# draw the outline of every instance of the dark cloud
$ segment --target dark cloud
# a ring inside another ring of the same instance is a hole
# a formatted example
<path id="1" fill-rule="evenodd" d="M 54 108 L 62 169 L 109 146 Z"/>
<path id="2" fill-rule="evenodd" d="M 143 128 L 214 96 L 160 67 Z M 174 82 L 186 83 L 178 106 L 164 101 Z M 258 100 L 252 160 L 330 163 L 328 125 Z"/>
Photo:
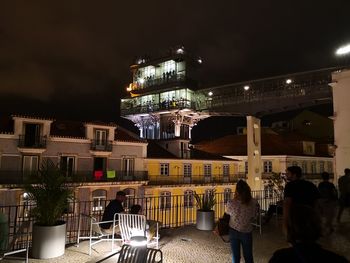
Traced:
<path id="1" fill-rule="evenodd" d="M 204 59 L 201 77 L 202 86 L 206 86 L 330 66 L 340 62 L 334 59 L 333 52 L 336 47 L 350 40 L 349 30 L 350 20 L 348 13 L 350 2 L 346 0 L 322 1 L 289 0 L 241 1 L 232 0 L 214 1 L 210 0 L 194 1 L 183 0 L 172 2 L 162 0 L 150 1 L 73 1 L 69 0 L 51 1 L 14 1 L 3 1 L 0 6 L 0 105 L 6 105 L 1 101 L 16 101 L 17 96 L 24 105 L 28 99 L 27 109 L 50 111 L 54 114 L 71 117 L 73 111 L 76 117 L 91 114 L 102 119 L 115 118 L 118 114 L 119 98 L 122 91 L 130 80 L 129 66 L 135 56 L 154 53 L 182 43 Z M 40 101 L 41 108 L 33 107 Z"/>

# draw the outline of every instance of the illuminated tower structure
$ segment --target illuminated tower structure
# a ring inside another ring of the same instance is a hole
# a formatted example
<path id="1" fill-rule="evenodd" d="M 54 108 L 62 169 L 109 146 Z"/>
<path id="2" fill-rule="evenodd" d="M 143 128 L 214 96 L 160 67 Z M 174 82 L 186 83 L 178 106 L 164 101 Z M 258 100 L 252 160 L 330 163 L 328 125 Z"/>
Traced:
<path id="1" fill-rule="evenodd" d="M 176 139 L 186 141 L 191 140 L 191 129 L 200 120 L 209 116 L 208 114 L 198 110 L 198 103 L 205 98 L 198 98 L 203 95 L 196 94 L 197 85 L 197 72 L 202 60 L 191 56 L 185 51 L 184 47 L 178 47 L 170 50 L 167 55 L 157 59 L 149 59 L 141 58 L 137 59 L 136 64 L 130 66 L 133 78 L 132 82 L 127 88 L 129 95 L 121 100 L 121 116 L 130 120 L 140 129 L 140 138 L 162 140 Z"/>

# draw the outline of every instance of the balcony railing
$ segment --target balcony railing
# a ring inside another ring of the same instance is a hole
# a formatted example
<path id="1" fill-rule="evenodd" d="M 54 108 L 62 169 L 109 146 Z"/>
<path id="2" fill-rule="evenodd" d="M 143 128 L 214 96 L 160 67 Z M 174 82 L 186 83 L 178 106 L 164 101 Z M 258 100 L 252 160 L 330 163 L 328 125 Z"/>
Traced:
<path id="1" fill-rule="evenodd" d="M 143 83 L 135 83 L 133 84 L 137 87 L 131 92 L 135 92 L 137 93 L 142 92 L 143 89 L 147 89 L 147 91 L 153 90 L 151 89 L 153 88 L 157 88 L 157 87 L 169 84 L 174 85 L 182 83 L 186 83 L 192 86 L 196 86 L 197 84 L 195 81 L 189 78 L 182 74 L 170 73 L 169 74 L 165 74 L 162 78 L 145 78 Z"/>
<path id="2" fill-rule="evenodd" d="M 73 173 L 61 171 L 65 177 L 68 183 L 77 183 L 84 184 L 82 183 L 105 182 L 109 182 L 113 183 L 129 181 L 148 181 L 148 175 L 147 171 L 135 171 L 129 172 L 113 170 L 108 171 L 78 171 Z M 35 172 L 17 171 L 8 171 L 0 170 L 0 184 L 5 185 L 21 185 L 26 183 L 30 179 L 32 183 L 35 183 Z"/>
<path id="3" fill-rule="evenodd" d="M 207 184 L 218 183 L 234 183 L 238 181 L 240 179 L 244 179 L 246 178 L 246 174 L 242 173 L 236 173 L 238 174 L 222 175 L 214 175 L 210 176 L 200 175 L 191 176 L 181 175 L 174 175 L 168 176 L 162 175 L 150 176 L 149 186 L 150 185 L 155 185 L 188 184 L 204 184 L 209 183 Z"/>
<path id="4" fill-rule="evenodd" d="M 193 194 L 187 195 L 175 195 L 163 197 L 129 197 L 124 204 L 126 211 L 134 204 L 141 204 L 143 212 L 147 219 L 161 221 L 161 228 L 169 228 L 195 224 L 196 220 L 196 212 L 197 208 L 194 199 Z M 90 219 L 87 215 L 93 216 L 99 221 L 101 220 L 105 206 L 110 202 L 104 199 L 97 203 L 92 201 L 77 201 L 69 202 L 66 212 L 61 218 L 67 223 L 67 234 L 66 243 L 71 244 L 76 243 L 78 235 L 78 229 L 80 229 L 80 236 L 89 236 Z M 9 233 L 10 240 L 15 235 L 16 231 L 24 221 L 28 221 L 33 222 L 33 218 L 30 217 L 31 211 L 36 205 L 29 200 L 25 200 L 22 205 L 10 206 L 0 206 L 0 212 L 3 213 L 8 220 L 10 228 Z M 215 193 L 215 199 L 216 203 L 214 207 L 215 215 L 216 220 L 223 215 L 226 202 L 233 197 L 234 192 L 227 192 L 225 193 Z M 262 191 L 252 191 L 253 197 L 257 200 L 262 210 L 267 210 L 270 204 L 274 204 L 279 200 L 277 196 L 273 195 L 267 195 Z M 13 249 L 22 247 L 26 245 L 26 240 L 18 240 L 15 244 Z M 31 238 L 31 233 L 28 234 Z"/>
<path id="5" fill-rule="evenodd" d="M 113 147 L 112 142 L 113 141 L 103 140 L 92 140 L 91 143 L 91 148 L 89 148 L 93 151 L 104 151 L 111 152 Z"/>
<path id="6" fill-rule="evenodd" d="M 121 110 L 121 115 L 128 115 L 145 113 L 156 112 L 164 110 L 172 110 L 176 109 L 177 110 L 186 108 L 195 110 L 196 109 L 195 104 L 195 102 L 182 99 L 184 100 L 173 100 L 175 101 L 170 100 L 164 101 L 161 103 L 153 103 L 146 105 L 139 105 L 135 107 L 128 106 L 124 105 L 122 105 Z"/>
<path id="7" fill-rule="evenodd" d="M 46 136 L 33 136 L 23 135 L 19 135 L 18 146 L 20 148 L 29 148 L 42 149 L 46 148 L 47 138 Z"/>

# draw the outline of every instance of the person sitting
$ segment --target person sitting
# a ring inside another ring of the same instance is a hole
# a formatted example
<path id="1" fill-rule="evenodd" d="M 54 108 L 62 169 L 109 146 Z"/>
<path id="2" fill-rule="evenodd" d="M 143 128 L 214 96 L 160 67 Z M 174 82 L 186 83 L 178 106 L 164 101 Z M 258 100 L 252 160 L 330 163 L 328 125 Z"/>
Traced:
<path id="1" fill-rule="evenodd" d="M 276 250 L 268 263 L 311 263 L 315 262 L 322 263 L 330 262 L 335 263 L 344 263 L 348 262 L 344 257 L 321 247 L 317 242 L 321 235 L 321 222 L 318 214 L 312 206 L 297 204 L 290 206 L 287 222 L 287 233 L 288 241 L 293 247 Z"/>
<path id="2" fill-rule="evenodd" d="M 123 202 L 126 200 L 126 196 L 125 192 L 121 191 L 117 191 L 116 198 L 109 203 L 106 207 L 103 214 L 102 219 L 103 222 L 106 221 L 110 221 L 105 223 L 100 223 L 101 228 L 105 230 L 105 232 L 109 232 L 112 233 L 113 231 L 113 224 L 114 216 L 116 213 L 120 213 L 124 212 Z M 118 220 L 118 219 L 119 218 L 115 219 Z"/>

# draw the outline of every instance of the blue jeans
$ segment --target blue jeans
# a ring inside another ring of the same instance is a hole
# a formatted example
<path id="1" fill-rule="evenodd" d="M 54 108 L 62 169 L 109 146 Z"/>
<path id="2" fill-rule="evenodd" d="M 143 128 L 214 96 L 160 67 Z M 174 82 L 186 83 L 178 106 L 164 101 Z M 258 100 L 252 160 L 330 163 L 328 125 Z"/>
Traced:
<path id="1" fill-rule="evenodd" d="M 243 252 L 243 256 L 245 261 L 245 263 L 253 263 L 253 255 L 252 251 L 253 245 L 252 236 L 252 232 L 244 233 L 245 232 L 240 232 L 234 229 L 230 228 L 229 232 L 231 249 L 232 251 L 232 263 L 239 263 L 241 258 L 240 253 L 240 246 L 242 245 Z"/>

